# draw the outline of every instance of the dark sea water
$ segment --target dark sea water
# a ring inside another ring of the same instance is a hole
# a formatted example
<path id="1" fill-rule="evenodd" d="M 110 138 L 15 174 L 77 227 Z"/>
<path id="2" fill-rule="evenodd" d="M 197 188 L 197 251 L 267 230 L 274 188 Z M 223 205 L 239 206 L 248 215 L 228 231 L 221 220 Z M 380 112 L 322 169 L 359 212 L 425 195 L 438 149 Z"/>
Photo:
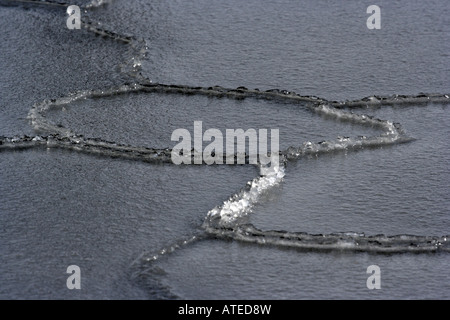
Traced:
<path id="1" fill-rule="evenodd" d="M 236 0 L 154 1 L 24 1 L 0 0 L 0 299 L 450 299 L 450 214 L 449 96 L 450 92 L 450 7 L 447 1 L 377 1 L 381 11 L 381 30 L 369 30 L 366 26 L 368 4 L 357 1 L 240 1 Z M 278 129 L 282 164 L 269 173 L 254 165 L 174 165 L 166 155 L 175 145 L 170 136 L 177 127 L 193 131 L 194 121 L 202 121 L 204 129 Z M 81 6 L 82 30 L 68 30 L 66 7 L 72 3 Z M 66 285 L 68 265 L 81 267 L 81 290 L 69 290 Z M 377 264 L 381 271 L 381 290 L 367 289 L 368 266 Z"/>

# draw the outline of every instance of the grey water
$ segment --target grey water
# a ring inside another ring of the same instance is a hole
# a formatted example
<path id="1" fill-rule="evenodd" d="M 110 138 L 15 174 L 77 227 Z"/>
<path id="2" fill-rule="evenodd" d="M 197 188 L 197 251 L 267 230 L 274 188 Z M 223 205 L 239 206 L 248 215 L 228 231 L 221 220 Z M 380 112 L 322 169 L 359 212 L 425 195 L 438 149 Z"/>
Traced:
<path id="1" fill-rule="evenodd" d="M 208 212 L 239 191 L 260 172 L 253 166 L 180 166 L 139 162 L 52 148 L 0 150 L 0 299 L 450 299 L 449 252 L 383 254 L 343 250 L 317 251 L 255 244 L 206 236 L 201 227 Z M 356 1 L 205 1 L 133 1 L 113 0 L 102 6 L 82 10 L 82 15 L 108 30 L 144 39 L 148 48 L 141 62 L 141 75 L 157 83 L 210 87 L 217 85 L 228 88 L 243 86 L 263 90 L 278 88 L 337 101 L 353 100 L 372 95 L 450 93 L 450 7 L 446 1 L 379 1 L 382 20 L 380 30 L 367 30 L 367 5 Z M 361 150 L 308 156 L 287 162 L 284 181 L 262 197 L 247 219 L 258 229 L 325 234 L 337 232 L 395 235 L 442 236 L 450 234 L 449 117 L 447 104 L 431 103 L 357 108 L 350 111 L 400 123 L 411 142 Z M 84 90 L 107 90 L 136 80 L 120 71 L 132 59 L 128 45 L 82 30 L 67 30 L 65 6 L 0 1 L 0 136 L 36 135 L 27 115 L 33 104 Z M 177 127 L 193 131 L 193 121 L 203 121 L 204 128 L 280 128 L 280 149 L 336 138 L 340 136 L 379 135 L 379 129 L 323 117 L 310 111 L 307 103 L 292 104 L 275 100 L 237 99 L 176 94 L 133 92 L 77 101 L 47 112 L 46 118 L 81 135 L 134 146 L 172 148 L 171 134 Z M 81 290 L 70 290 L 66 287 L 67 267 L 74 264 L 81 268 Z M 369 290 L 366 284 L 370 264 L 381 268 L 381 290 Z M 151 262 L 150 258 L 195 236 L 199 239 Z"/>

